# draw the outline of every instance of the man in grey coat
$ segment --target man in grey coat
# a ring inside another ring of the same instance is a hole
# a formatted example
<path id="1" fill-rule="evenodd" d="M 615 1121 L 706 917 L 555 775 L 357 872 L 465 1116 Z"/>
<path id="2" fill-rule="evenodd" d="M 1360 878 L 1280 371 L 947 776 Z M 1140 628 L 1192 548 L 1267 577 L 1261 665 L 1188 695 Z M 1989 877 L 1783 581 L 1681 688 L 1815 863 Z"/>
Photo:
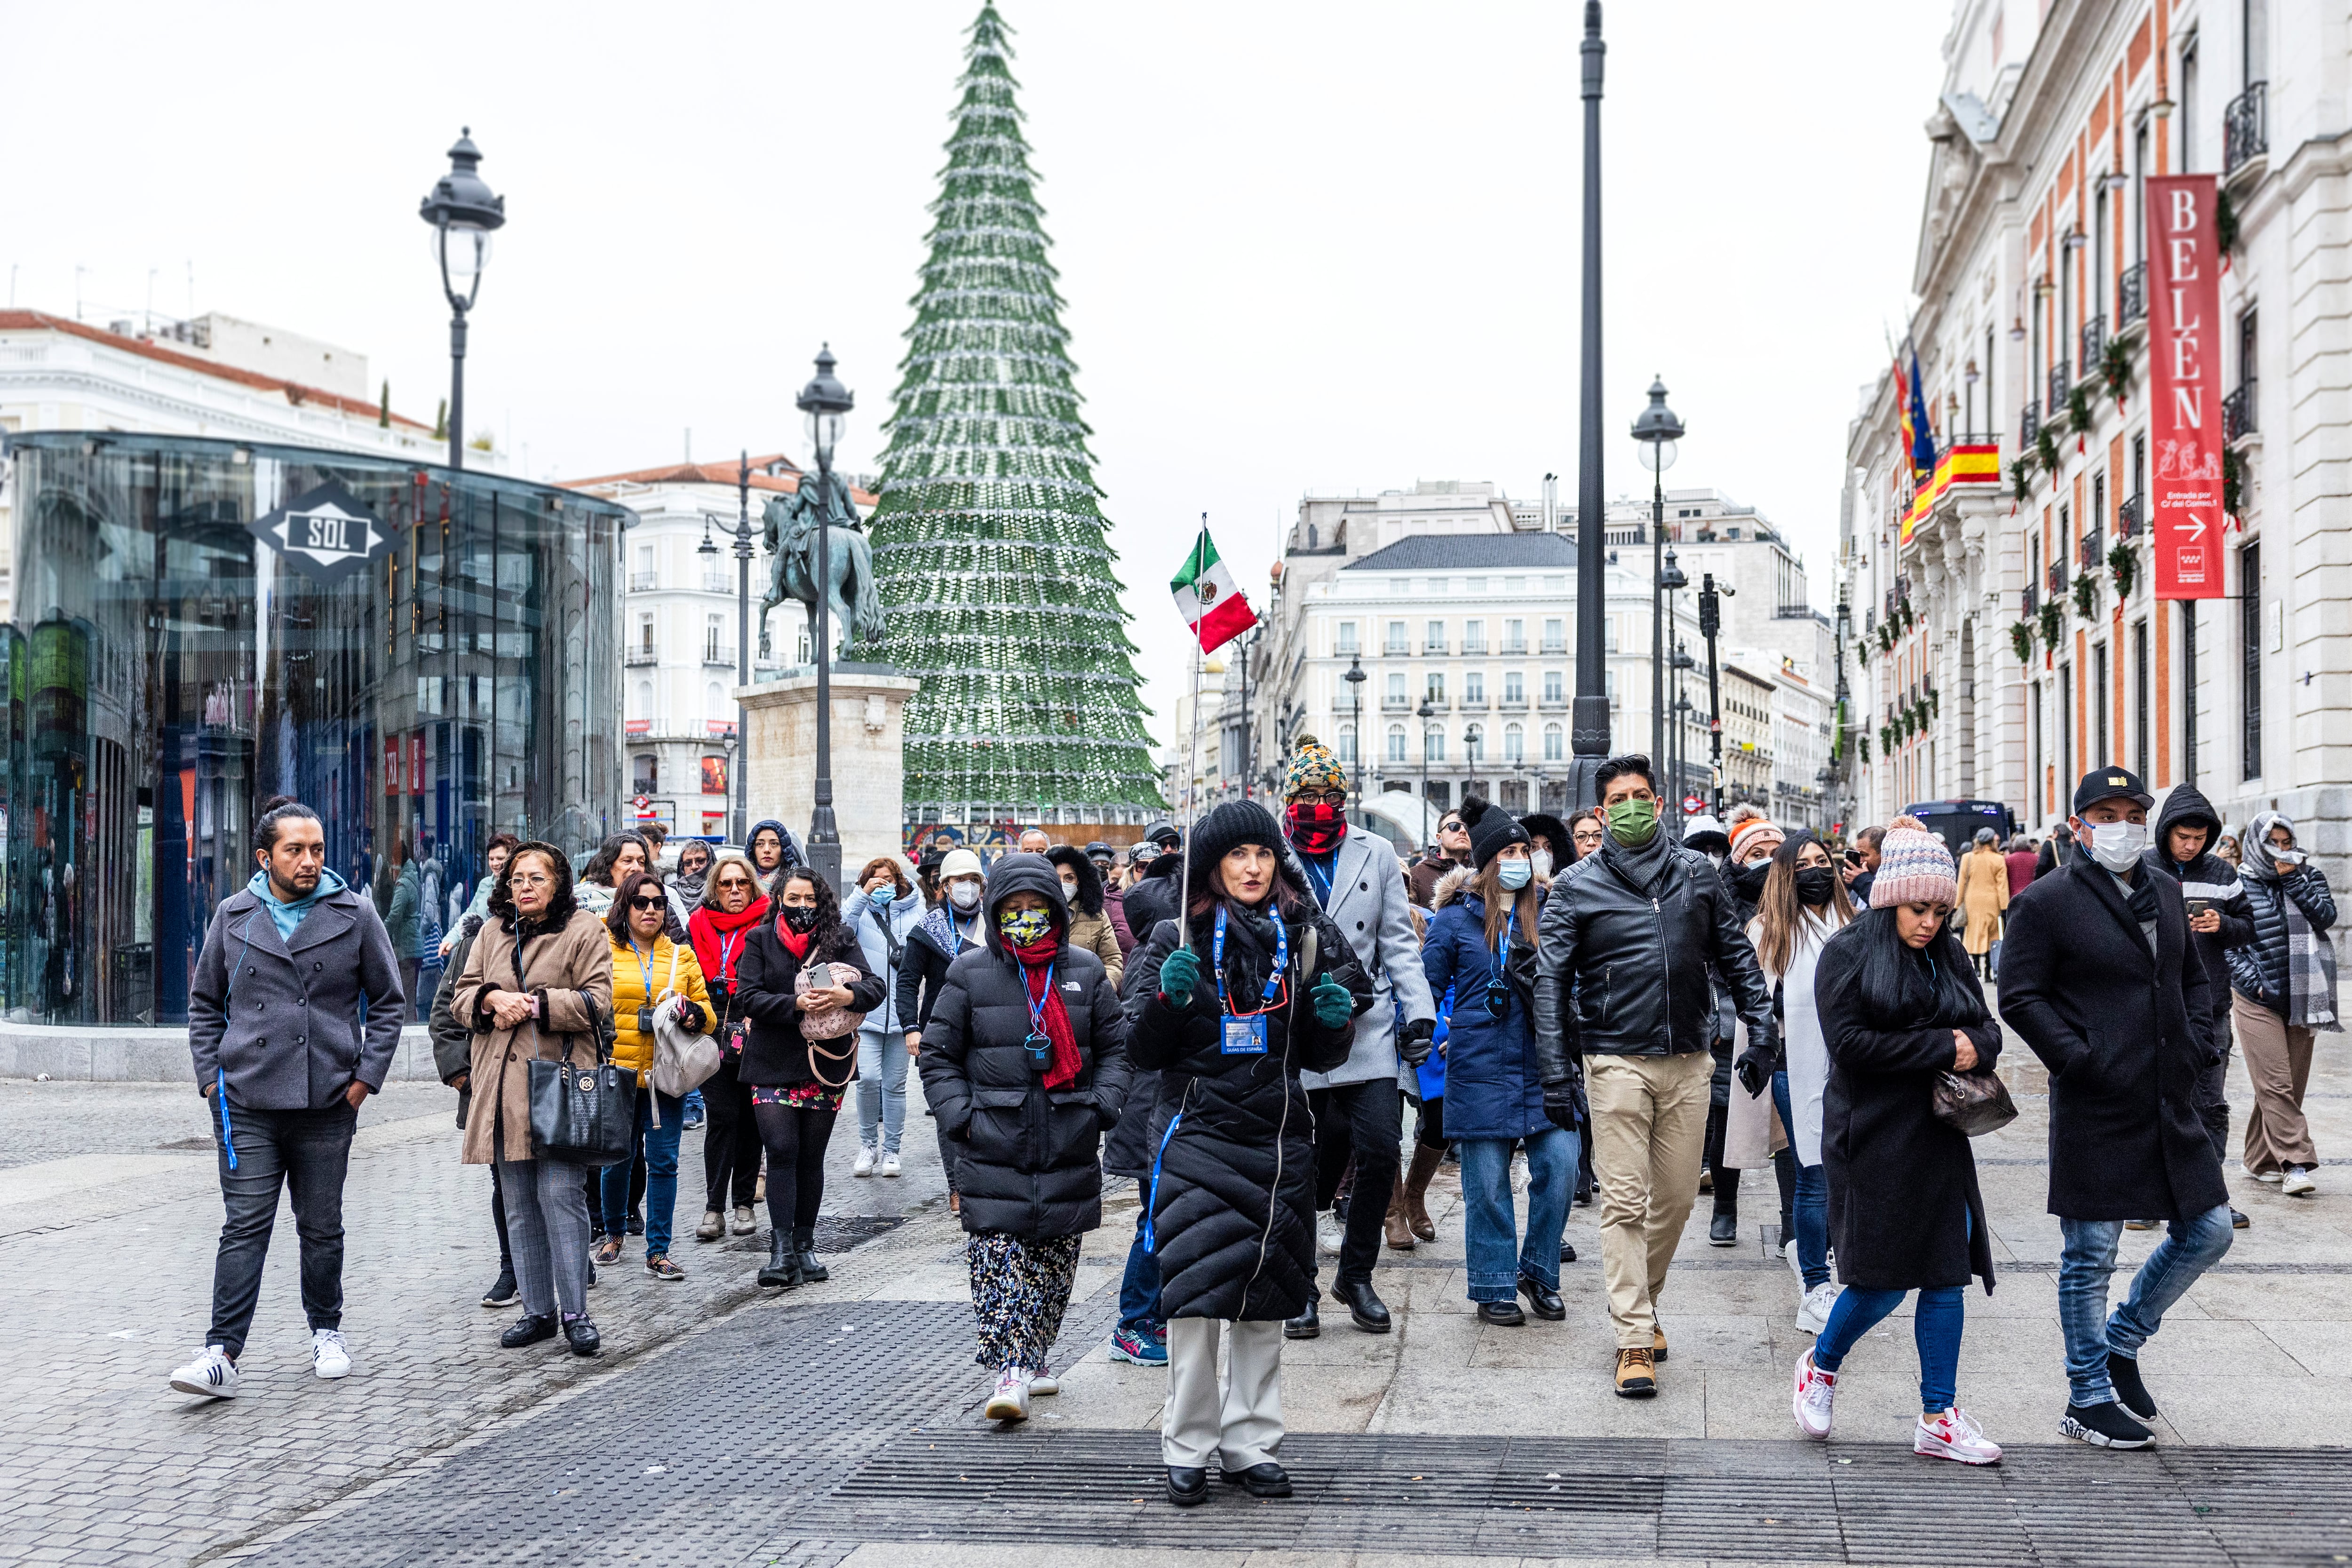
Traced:
<path id="1" fill-rule="evenodd" d="M 222 901 L 208 931 L 190 989 L 190 1039 L 196 1081 L 215 1122 L 226 1216 L 216 1258 L 212 1322 L 202 1353 L 170 1379 L 175 1390 L 211 1398 L 230 1398 L 237 1389 L 236 1362 L 249 1331 L 281 1189 L 291 1197 L 300 1246 L 300 1288 L 317 1376 L 346 1376 L 351 1363 L 341 1333 L 342 1191 L 359 1104 L 383 1085 L 399 1042 L 404 1005 L 398 959 L 377 910 L 324 866 L 324 832 L 315 811 L 285 796 L 267 803 L 253 830 L 257 872 L 247 887 Z"/>
<path id="2" fill-rule="evenodd" d="M 1372 1287 L 1371 1276 L 1399 1171 L 1402 1112 L 1399 1066 L 1426 1059 L 1434 1028 L 1434 1012 L 1410 910 L 1412 900 L 1395 853 L 1377 835 L 1348 831 L 1346 773 L 1335 752 L 1306 735 L 1298 739 L 1286 784 L 1285 830 L 1327 915 L 1346 937 L 1374 987 L 1374 1005 L 1358 1019 L 1349 1059 L 1330 1073 L 1301 1073 L 1316 1115 L 1317 1206 L 1330 1207 L 1351 1153 L 1356 1168 L 1333 1289 L 1359 1330 L 1378 1334 L 1390 1331 L 1391 1315 Z M 1288 1338 L 1307 1338 L 1319 1334 L 1318 1293 L 1285 1329 Z"/>

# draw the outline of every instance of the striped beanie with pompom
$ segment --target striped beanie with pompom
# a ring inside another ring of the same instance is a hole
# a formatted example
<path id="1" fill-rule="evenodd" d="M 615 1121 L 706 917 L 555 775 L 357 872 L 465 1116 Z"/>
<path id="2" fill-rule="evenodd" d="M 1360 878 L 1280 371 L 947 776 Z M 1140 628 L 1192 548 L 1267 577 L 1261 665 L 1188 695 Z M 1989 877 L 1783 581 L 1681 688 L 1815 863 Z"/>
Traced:
<path id="1" fill-rule="evenodd" d="M 1927 829 L 1917 818 L 1900 815 L 1888 825 L 1879 847 L 1881 860 L 1870 889 L 1870 907 L 1881 909 L 1913 903 L 1955 904 L 1958 893 L 1956 868 L 1952 856 L 1941 838 Z"/>

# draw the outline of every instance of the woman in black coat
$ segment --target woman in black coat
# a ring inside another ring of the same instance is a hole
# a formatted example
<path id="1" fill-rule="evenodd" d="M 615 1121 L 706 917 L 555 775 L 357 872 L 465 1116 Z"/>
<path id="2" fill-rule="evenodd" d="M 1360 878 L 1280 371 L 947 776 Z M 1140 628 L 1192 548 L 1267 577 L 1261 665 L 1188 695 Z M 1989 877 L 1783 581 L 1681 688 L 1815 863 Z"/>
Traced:
<path id="1" fill-rule="evenodd" d="M 1126 1019 L 1100 957 L 1067 941 L 1070 920 L 1057 870 L 1043 856 L 1013 853 L 1001 858 L 986 879 L 984 944 L 954 960 L 925 1027 L 919 1062 L 925 1094 L 944 1135 L 954 1142 L 979 1343 L 977 1360 L 997 1374 L 984 1414 L 992 1420 L 1025 1420 L 1033 1381 L 1041 1392 L 1058 1392 L 1046 1363 L 1074 1283 L 1082 1235 L 1100 1226 L 1101 1134 L 1118 1121 L 1127 1089 Z"/>
<path id="2" fill-rule="evenodd" d="M 1277 1394 L 1283 1322 L 1306 1310 L 1315 1265 L 1312 1121 L 1299 1071 L 1332 1071 L 1349 1058 L 1356 1016 L 1371 1004 L 1371 987 L 1345 936 L 1319 911 L 1273 817 L 1258 804 L 1225 802 L 1196 824 L 1190 847 L 1191 907 L 1181 946 L 1174 921 L 1164 922 L 1134 954 L 1129 975 L 1129 1052 L 1139 1068 L 1160 1071 L 1161 1131 L 1146 1189 L 1167 1328 L 1171 1388 L 1162 1430 L 1171 1500 L 1185 1506 L 1205 1498 L 1209 1456 L 1258 1496 L 1287 1496 L 1290 1483 L 1275 1458 L 1282 1433 Z M 1232 1323 L 1228 1387 L 1220 1396 L 1219 1322 Z"/>
<path id="3" fill-rule="evenodd" d="M 823 1190 L 823 1161 L 836 1114 L 856 1068 L 856 1028 L 832 1038 L 810 1039 L 801 1027 L 806 1015 L 836 1005 L 861 1014 L 880 1006 L 885 984 L 867 966 L 857 933 L 842 921 L 837 897 L 824 879 L 806 867 L 794 867 L 776 880 L 776 918 L 753 928 L 739 961 L 734 995 L 736 1014 L 749 1020 L 739 1076 L 750 1089 L 754 1117 L 768 1154 L 767 1202 L 772 1225 L 771 1258 L 758 1275 L 761 1285 L 788 1288 L 830 1277 L 814 1252 L 814 1232 Z M 857 978 L 803 991 L 798 982 L 804 969 L 824 963 L 849 965 Z"/>
<path id="4" fill-rule="evenodd" d="M 1808 1436 L 1828 1436 L 1837 1373 L 1846 1353 L 1914 1289 L 1922 1411 L 1914 1433 L 1914 1452 L 1973 1464 L 1995 1463 L 2001 1454 L 1956 1401 L 1957 1365 L 1964 1318 L 1963 1291 L 1972 1275 L 1993 1286 L 1989 1231 L 1968 1137 L 1933 1115 L 1934 1088 L 1940 1072 L 1992 1072 L 2001 1042 L 1969 956 L 1946 924 L 1958 891 L 1953 862 L 1942 841 L 1909 818 L 1897 818 L 1885 836 L 1869 911 L 1827 942 L 1816 964 L 1815 1000 L 1830 1066 L 1823 1099 L 1822 1136 L 1830 1232 L 1843 1289 L 1816 1342 L 1796 1363 L 1794 1411 Z"/>

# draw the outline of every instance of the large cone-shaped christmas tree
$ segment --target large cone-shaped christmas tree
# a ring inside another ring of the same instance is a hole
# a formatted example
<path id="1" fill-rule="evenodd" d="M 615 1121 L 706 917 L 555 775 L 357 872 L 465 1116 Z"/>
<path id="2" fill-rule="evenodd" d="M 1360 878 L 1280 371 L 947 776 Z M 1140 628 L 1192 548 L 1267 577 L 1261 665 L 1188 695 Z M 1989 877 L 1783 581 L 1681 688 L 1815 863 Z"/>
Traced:
<path id="1" fill-rule="evenodd" d="M 870 523 L 889 662 L 922 680 L 906 712 L 905 801 L 909 821 L 958 821 L 1059 807 L 1061 821 L 1120 821 L 1161 805 L 1113 568 L 1055 285 L 1022 132 L 1004 25 L 992 4 L 972 25 L 960 103 L 888 435 L 881 500 Z"/>

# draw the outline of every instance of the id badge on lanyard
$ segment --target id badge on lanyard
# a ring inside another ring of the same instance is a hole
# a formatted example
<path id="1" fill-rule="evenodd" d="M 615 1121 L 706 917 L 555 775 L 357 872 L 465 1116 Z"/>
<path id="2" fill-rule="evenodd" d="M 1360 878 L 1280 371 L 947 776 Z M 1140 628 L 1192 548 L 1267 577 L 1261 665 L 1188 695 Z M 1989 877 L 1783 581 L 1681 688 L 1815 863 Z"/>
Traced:
<path id="1" fill-rule="evenodd" d="M 1246 1016 L 1235 1016 L 1224 997 L 1223 956 L 1227 918 L 1222 905 L 1217 911 L 1212 956 L 1221 1001 L 1221 1055 L 1262 1055 L 1268 1052 L 1266 1014 L 1280 992 L 1287 954 L 1286 934 L 1277 916 L 1275 921 L 1276 950 L 1258 1010 Z"/>
<path id="2" fill-rule="evenodd" d="M 1258 1014 L 1246 1016 L 1224 1016 L 1222 1021 L 1221 1053 L 1226 1055 L 1262 1055 L 1268 1049 L 1265 1015 Z"/>

